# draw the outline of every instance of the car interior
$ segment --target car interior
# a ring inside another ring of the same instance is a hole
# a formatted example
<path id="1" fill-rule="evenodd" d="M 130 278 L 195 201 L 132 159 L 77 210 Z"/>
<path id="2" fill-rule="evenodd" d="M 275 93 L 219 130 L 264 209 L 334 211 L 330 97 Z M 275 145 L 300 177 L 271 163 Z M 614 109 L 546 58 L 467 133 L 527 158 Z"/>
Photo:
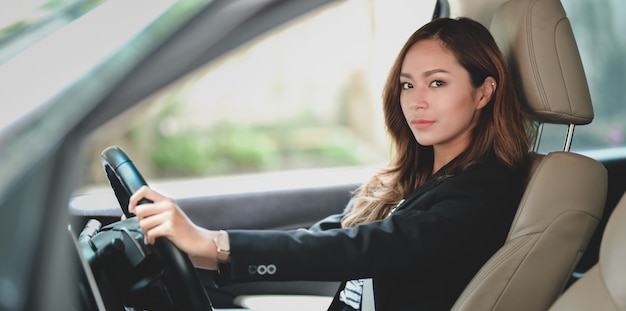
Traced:
<path id="1" fill-rule="evenodd" d="M 587 246 L 602 216 L 607 190 L 607 170 L 597 161 L 581 155 L 569 152 L 572 136 L 565 134 L 563 150 L 543 155 L 532 153 L 532 166 L 526 190 L 504 246 L 486 263 L 456 302 L 452 310 L 547 310 L 569 283 L 572 274 Z M 559 0 L 523 0 L 506 2 L 499 7 L 493 17 L 490 28 L 520 86 L 524 101 L 537 122 L 567 124 L 573 133 L 573 126 L 588 124 L 593 120 L 593 110 L 584 72 L 572 31 L 563 8 Z M 237 302 L 253 310 L 272 305 L 282 297 L 268 296 L 265 301 L 257 296 L 238 297 Z"/>
<path id="2" fill-rule="evenodd" d="M 584 72 L 573 33 L 565 12 L 559 0 L 511 0 L 499 6 L 491 19 L 490 29 L 508 61 L 513 74 L 518 81 L 523 100 L 541 130 L 543 123 L 567 124 L 563 149 L 545 154 L 531 152 L 532 163 L 527 188 L 505 244 L 483 267 L 468 286 L 455 305 L 453 310 L 547 310 L 574 280 L 572 275 L 582 257 L 601 219 L 606 199 L 608 178 L 606 168 L 599 161 L 569 151 L 575 125 L 588 125 L 593 119 L 593 110 Z M 277 213 L 264 209 L 274 209 L 292 197 L 307 198 L 298 208 L 315 209 L 320 217 L 341 211 L 348 198 L 347 193 L 356 188 L 357 182 L 328 189 L 306 188 L 277 193 L 265 192 L 260 193 L 215 195 L 204 197 L 179 198 L 178 202 L 196 223 L 208 228 L 272 228 L 291 229 L 310 225 L 311 220 L 303 218 L 301 222 L 290 216 L 290 223 L 280 223 L 281 219 L 269 219 L 261 215 Z M 287 310 L 296 302 L 322 311 L 328 304 L 338 284 L 331 282 L 284 282 L 288 284 L 242 284 L 213 289 L 206 283 L 208 294 L 217 306 L 233 305 L 250 310 Z M 247 217 L 213 217 L 234 212 Z M 209 275 L 199 270 L 201 280 L 210 280 Z M 249 201 L 262 202 L 251 207 Z"/>
<path id="3" fill-rule="evenodd" d="M 215 0 L 175 4 L 183 9 L 161 17 L 177 25 L 172 32 L 156 27 L 133 42 L 142 48 L 120 57 L 115 67 L 103 60 L 76 83 L 63 88 L 12 129 L 0 127 L 0 242 L 0 310 L 236 310 L 267 311 L 293 310 L 294 304 L 307 306 L 306 310 L 326 310 L 339 286 L 339 282 L 300 281 L 294 282 L 260 282 L 215 286 L 210 271 L 193 268 L 188 257 L 165 239 L 153 247 L 143 245 L 142 233 L 133 217 L 124 210 L 130 194 L 145 183 L 171 195 L 194 223 L 209 229 L 270 229 L 289 230 L 309 227 L 321 218 L 342 212 L 353 190 L 374 171 L 371 167 L 353 167 L 163 182 L 142 177 L 144 157 L 136 157 L 134 152 L 116 147 L 116 141 L 106 141 L 112 147 L 98 151 L 102 179 L 111 183 L 106 189 L 76 194 L 85 164 L 80 152 L 91 132 L 101 131 L 108 121 L 131 110 L 133 106 L 195 69 L 222 57 L 237 47 L 311 11 L 343 1 L 326 0 L 271 0 L 255 1 Z M 626 310 L 626 281 L 623 263 L 626 259 L 626 151 L 610 154 L 571 151 L 575 140 L 574 129 L 582 129 L 597 121 L 598 102 L 590 91 L 588 64 L 581 59 L 582 47 L 565 6 L 566 0 L 433 0 L 433 18 L 465 16 L 478 20 L 490 29 L 509 65 L 522 99 L 538 127 L 527 185 L 505 244 L 478 272 L 455 303 L 453 310 Z M 563 147 L 547 151 L 540 143 L 543 133 L 553 124 L 567 129 L 562 134 Z M 609 1 L 588 1 L 585 5 L 607 6 Z M 5 77 L 3 67 L 0 60 L 0 82 Z M 372 305 L 364 305 L 363 310 L 374 310 Z"/>

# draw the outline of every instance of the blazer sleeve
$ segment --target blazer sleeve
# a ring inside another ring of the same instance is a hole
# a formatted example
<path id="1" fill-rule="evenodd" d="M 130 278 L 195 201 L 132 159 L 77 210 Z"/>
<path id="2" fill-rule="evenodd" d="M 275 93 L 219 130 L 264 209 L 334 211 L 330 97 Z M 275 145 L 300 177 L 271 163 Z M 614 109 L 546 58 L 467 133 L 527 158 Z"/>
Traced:
<path id="1" fill-rule="evenodd" d="M 310 227 L 308 230 L 315 232 L 320 231 L 332 229 L 336 229 L 341 228 L 341 222 L 343 218 L 350 210 L 354 203 L 355 199 L 353 196 L 347 204 L 343 212 L 339 214 L 331 215 L 319 221 Z"/>
<path id="2" fill-rule="evenodd" d="M 441 183 L 417 198 L 406 201 L 403 206 L 388 218 L 370 223 L 349 228 L 332 227 L 321 230 L 270 231 L 266 230 L 229 230 L 231 253 L 231 263 L 220 265 L 219 283 L 262 280 L 273 281 L 306 280 L 335 281 L 382 276 L 389 277 L 396 275 L 403 277 L 427 273 L 453 265 L 458 261 L 469 262 L 485 260 L 503 243 L 519 201 L 519 178 L 515 178 L 508 169 L 497 166 L 478 166 Z"/>

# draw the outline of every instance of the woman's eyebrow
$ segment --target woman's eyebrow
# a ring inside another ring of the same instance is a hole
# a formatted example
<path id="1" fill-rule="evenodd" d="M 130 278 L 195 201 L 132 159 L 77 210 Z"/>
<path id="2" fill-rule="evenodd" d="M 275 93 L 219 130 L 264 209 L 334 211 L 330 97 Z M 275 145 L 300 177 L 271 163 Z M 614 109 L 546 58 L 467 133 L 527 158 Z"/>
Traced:
<path id="1" fill-rule="evenodd" d="M 437 73 L 449 73 L 449 71 L 442 69 L 433 69 L 431 70 L 425 71 L 422 75 L 422 76 L 427 77 Z"/>
<path id="2" fill-rule="evenodd" d="M 439 73 L 450 73 L 450 72 L 444 69 L 433 69 L 431 70 L 430 70 L 423 72 L 421 76 L 426 77 L 428 77 L 434 74 Z M 409 79 L 413 79 L 413 77 L 411 74 L 407 73 L 400 73 L 400 77 L 409 78 Z"/>

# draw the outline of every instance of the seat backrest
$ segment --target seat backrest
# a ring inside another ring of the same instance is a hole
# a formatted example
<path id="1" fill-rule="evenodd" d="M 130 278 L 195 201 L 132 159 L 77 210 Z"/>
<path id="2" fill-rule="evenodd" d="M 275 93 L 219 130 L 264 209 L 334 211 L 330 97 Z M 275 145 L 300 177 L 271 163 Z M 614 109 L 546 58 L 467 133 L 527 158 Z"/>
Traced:
<path id="1" fill-rule="evenodd" d="M 606 228 L 603 233 L 598 263 L 591 268 L 582 278 L 577 281 L 561 295 L 549 310 L 556 311 L 606 310 L 607 311 L 618 310 L 622 311 L 626 310 L 626 264 L 626 193 L 621 199 L 609 218 Z"/>
<path id="2" fill-rule="evenodd" d="M 572 272 L 585 250 L 602 214 L 606 198 L 607 184 L 607 171 L 599 162 L 578 154 L 560 151 L 542 155 L 531 153 L 531 167 L 527 185 L 505 244 L 481 269 L 466 288 L 455 304 L 452 310 L 546 310 L 557 298 L 563 290 Z M 510 0 L 502 5 L 493 17 L 490 29 L 509 64 L 514 81 L 518 84 L 521 99 L 537 122 L 576 125 L 588 124 L 593 118 L 593 111 L 585 75 L 569 21 L 559 0 Z"/>

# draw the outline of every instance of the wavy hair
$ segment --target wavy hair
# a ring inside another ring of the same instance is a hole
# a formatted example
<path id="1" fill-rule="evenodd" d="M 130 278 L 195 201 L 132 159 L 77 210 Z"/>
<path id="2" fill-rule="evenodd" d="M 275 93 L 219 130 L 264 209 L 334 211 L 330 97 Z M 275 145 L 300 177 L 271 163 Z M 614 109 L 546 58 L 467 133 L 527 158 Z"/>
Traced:
<path id="1" fill-rule="evenodd" d="M 390 161 L 387 167 L 376 174 L 356 191 L 356 200 L 351 210 L 342 221 L 342 226 L 347 227 L 366 223 L 385 218 L 398 202 L 424 184 L 432 174 L 434 157 L 432 146 L 422 146 L 415 139 L 405 119 L 400 104 L 400 75 L 403 62 L 409 49 L 417 42 L 427 39 L 439 40 L 456 58 L 459 63 L 468 71 L 473 87 L 477 88 L 482 85 L 487 77 L 494 77 L 497 87 L 489 103 L 482 109 L 477 122 L 471 131 L 471 137 L 468 146 L 446 169 L 443 176 L 451 176 L 485 160 L 491 154 L 495 154 L 499 161 L 513 169 L 519 169 L 525 167 L 529 149 L 529 135 L 532 131 L 532 125 L 519 100 L 506 63 L 497 45 L 487 28 L 475 21 L 468 18 L 451 19 L 441 18 L 432 21 L 418 29 L 403 46 L 390 71 L 383 92 L 383 105 L 386 127 L 392 142 L 392 152 Z"/>

